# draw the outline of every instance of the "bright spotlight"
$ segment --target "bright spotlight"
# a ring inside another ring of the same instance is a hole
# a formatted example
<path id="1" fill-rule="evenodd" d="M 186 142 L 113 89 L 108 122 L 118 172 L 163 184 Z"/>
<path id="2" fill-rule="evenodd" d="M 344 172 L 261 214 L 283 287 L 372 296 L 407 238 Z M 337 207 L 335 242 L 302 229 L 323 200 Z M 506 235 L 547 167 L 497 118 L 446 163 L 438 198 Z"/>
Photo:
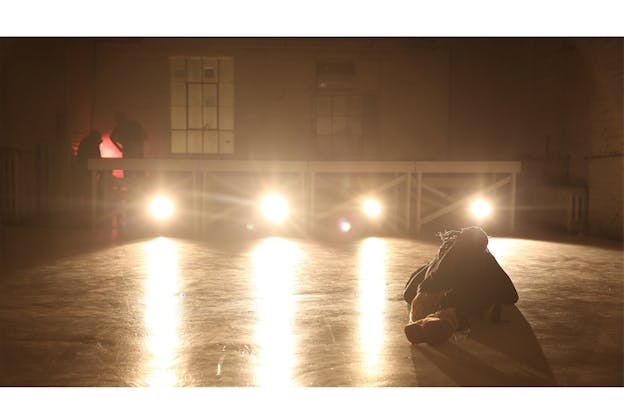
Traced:
<path id="1" fill-rule="evenodd" d="M 347 233 L 348 232 L 352 229 L 352 225 L 346 220 L 341 220 L 339 223 L 339 228 L 343 233 Z"/>
<path id="2" fill-rule="evenodd" d="M 490 204 L 486 201 L 482 199 L 477 199 L 472 203 L 471 208 L 471 212 L 477 219 L 482 219 L 488 216 L 491 212 L 492 208 Z"/>
<path id="3" fill-rule="evenodd" d="M 264 216 L 270 221 L 277 224 L 283 223 L 287 218 L 289 214 L 289 208 L 286 199 L 279 195 L 271 194 L 263 197 L 261 205 L 261 210 Z"/>
<path id="4" fill-rule="evenodd" d="M 158 196 L 152 200 L 150 204 L 149 209 L 151 215 L 158 220 L 165 220 L 171 217 L 173 213 L 174 208 L 172 200 L 164 196 Z"/>
<path id="5" fill-rule="evenodd" d="M 362 204 L 362 208 L 365 214 L 370 217 L 373 218 L 378 217 L 381 212 L 381 206 L 377 200 L 370 198 L 365 200 L 364 200 Z"/>

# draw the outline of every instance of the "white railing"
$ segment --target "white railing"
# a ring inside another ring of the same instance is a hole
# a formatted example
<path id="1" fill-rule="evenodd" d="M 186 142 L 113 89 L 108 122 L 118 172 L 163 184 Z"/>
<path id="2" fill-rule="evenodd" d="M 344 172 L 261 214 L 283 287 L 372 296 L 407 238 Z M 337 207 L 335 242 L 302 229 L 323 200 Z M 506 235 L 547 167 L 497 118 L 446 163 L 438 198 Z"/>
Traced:
<path id="1" fill-rule="evenodd" d="M 404 185 L 404 226 L 406 231 L 420 232 L 421 226 L 438 217 L 459 208 L 472 194 L 455 199 L 451 198 L 436 210 L 423 215 L 422 208 L 423 192 L 443 193 L 431 184 L 426 184 L 427 175 L 449 174 L 461 177 L 468 174 L 481 174 L 504 175 L 483 189 L 478 190 L 479 194 L 495 191 L 502 187 L 509 185 L 509 230 L 513 231 L 515 226 L 516 176 L 521 170 L 521 162 L 517 161 L 322 161 L 267 161 L 176 159 L 91 159 L 88 164 L 92 179 L 92 223 L 95 224 L 97 175 L 97 171 L 110 171 L 119 169 L 131 171 L 186 172 L 192 175 L 192 186 L 197 193 L 206 192 L 205 186 L 208 175 L 216 175 L 220 173 L 283 174 L 296 174 L 300 176 L 301 192 L 305 201 L 308 229 L 312 230 L 316 218 L 325 214 L 318 213 L 315 205 L 317 189 L 316 182 L 318 174 L 394 174 L 392 178 L 374 189 L 378 191 Z M 203 211 L 205 203 L 204 199 L 196 201 L 198 213 Z M 336 208 L 345 202 L 336 202 Z"/>

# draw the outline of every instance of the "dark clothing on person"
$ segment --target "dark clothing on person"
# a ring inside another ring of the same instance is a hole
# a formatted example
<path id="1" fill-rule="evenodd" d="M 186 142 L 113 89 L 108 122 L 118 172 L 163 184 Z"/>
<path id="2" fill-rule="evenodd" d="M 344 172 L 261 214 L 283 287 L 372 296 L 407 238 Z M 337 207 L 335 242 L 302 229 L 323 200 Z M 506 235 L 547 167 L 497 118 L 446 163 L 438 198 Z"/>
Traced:
<path id="1" fill-rule="evenodd" d="M 111 133 L 110 137 L 112 141 L 122 152 L 124 158 L 142 158 L 144 155 L 144 146 L 145 134 L 143 128 L 138 122 L 117 116 L 117 124 Z"/>
<path id="2" fill-rule="evenodd" d="M 515 304 L 518 299 L 518 294 L 511 280 L 487 248 L 488 238 L 484 231 L 478 227 L 471 227 L 456 231 L 451 231 L 441 235 L 443 242 L 438 252 L 428 264 L 422 266 L 411 275 L 406 285 L 404 295 L 406 302 L 411 303 L 419 292 L 436 293 L 443 293 L 439 306 L 440 309 L 449 308 L 455 308 L 460 319 L 466 319 L 470 316 L 483 311 L 494 305 L 507 304 Z"/>
<path id="3" fill-rule="evenodd" d="M 92 130 L 79 144 L 76 155 L 75 183 L 77 188 L 78 208 L 85 208 L 88 199 L 91 195 L 91 175 L 88 169 L 88 159 L 101 159 L 100 146 L 102 140 L 100 132 L 96 130 Z M 96 173 L 96 181 L 99 175 Z"/>
<path id="4" fill-rule="evenodd" d="M 82 172 L 86 172 L 88 169 L 88 159 L 99 159 L 101 156 L 100 149 L 100 145 L 102 141 L 101 136 L 99 132 L 94 130 L 89 133 L 80 143 L 77 152 L 76 158 L 77 164 L 79 168 Z"/>

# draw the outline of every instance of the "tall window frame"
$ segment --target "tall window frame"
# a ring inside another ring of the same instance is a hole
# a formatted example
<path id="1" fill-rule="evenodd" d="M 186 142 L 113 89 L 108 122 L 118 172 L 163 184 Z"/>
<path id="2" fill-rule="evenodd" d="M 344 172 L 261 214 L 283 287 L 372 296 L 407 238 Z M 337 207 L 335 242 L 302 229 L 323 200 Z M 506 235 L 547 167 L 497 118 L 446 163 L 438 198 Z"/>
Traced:
<path id="1" fill-rule="evenodd" d="M 170 150 L 172 154 L 193 154 L 197 155 L 220 154 L 234 154 L 234 61 L 232 57 L 187 57 L 177 56 L 170 58 Z"/>
<path id="2" fill-rule="evenodd" d="M 377 134 L 377 96 L 362 89 L 356 76 L 356 63 L 353 59 L 343 58 L 334 59 L 320 59 L 316 61 L 316 90 L 312 97 L 312 134 L 315 138 L 319 156 L 337 159 L 343 158 L 358 159 L 364 155 L 371 142 Z"/>
<path id="3" fill-rule="evenodd" d="M 358 159 L 365 156 L 370 150 L 371 145 L 377 136 L 377 95 L 352 92 L 322 91 L 312 97 L 312 129 L 320 156 L 335 159 L 347 158 L 352 159 Z"/>

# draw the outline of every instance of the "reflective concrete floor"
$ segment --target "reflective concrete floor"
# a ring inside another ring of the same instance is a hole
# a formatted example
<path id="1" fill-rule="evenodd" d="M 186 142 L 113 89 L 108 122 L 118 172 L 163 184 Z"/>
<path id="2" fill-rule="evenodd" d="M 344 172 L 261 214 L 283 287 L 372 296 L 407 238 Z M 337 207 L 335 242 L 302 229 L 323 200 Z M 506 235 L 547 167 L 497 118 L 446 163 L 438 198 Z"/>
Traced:
<path id="1" fill-rule="evenodd" d="M 224 242 L 163 237 L 110 241 L 78 231 L 68 232 L 4 227 L 0 241 L 0 384 L 4 386 L 554 386 L 623 386 L 623 262 L 621 246 L 611 244 L 573 244 L 524 239 L 492 238 L 490 248 L 516 285 L 521 301 L 503 311 L 504 322 L 496 325 L 475 319 L 470 329 L 456 334 L 449 342 L 437 348 L 410 345 L 402 334 L 408 311 L 401 294 L 409 273 L 436 253 L 437 242 L 394 238 L 373 238 L 336 242 L 272 237 Z"/>

